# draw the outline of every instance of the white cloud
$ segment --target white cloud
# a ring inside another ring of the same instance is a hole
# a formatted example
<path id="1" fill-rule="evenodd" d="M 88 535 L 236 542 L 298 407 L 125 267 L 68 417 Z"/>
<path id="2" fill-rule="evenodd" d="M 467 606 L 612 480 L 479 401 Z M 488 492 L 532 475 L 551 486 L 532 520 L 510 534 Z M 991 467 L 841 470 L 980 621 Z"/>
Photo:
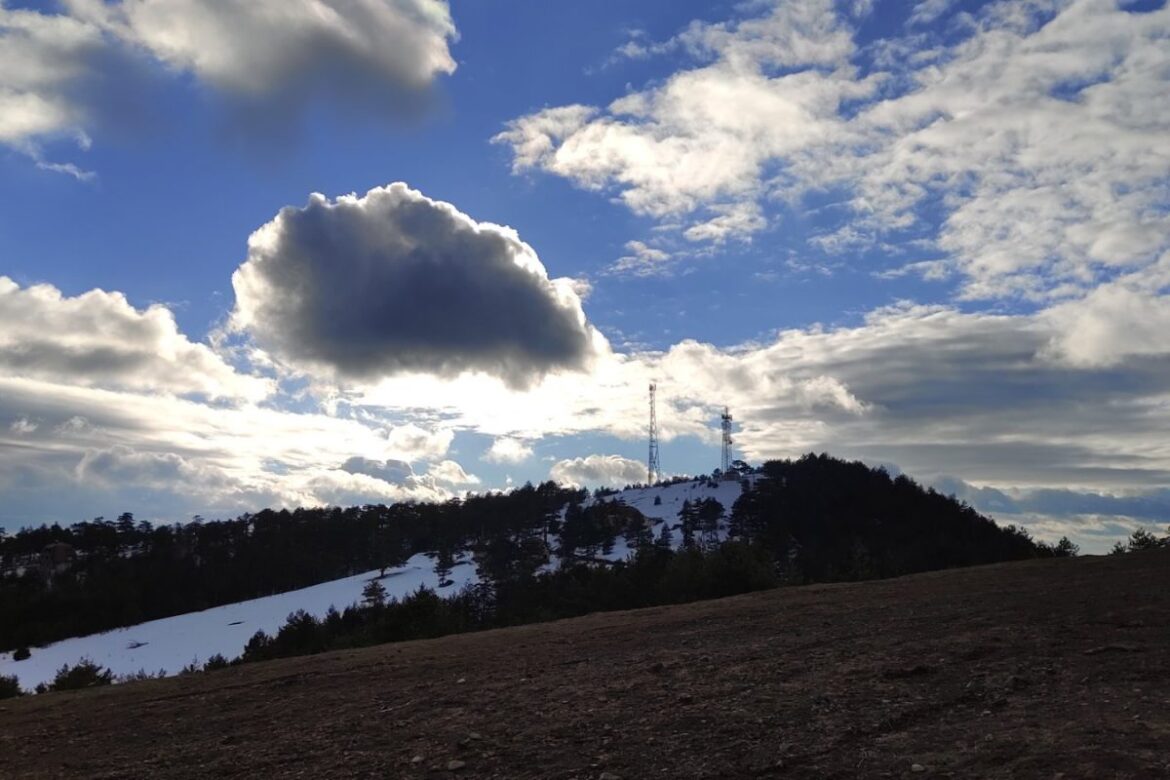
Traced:
<path id="1" fill-rule="evenodd" d="M 451 460 L 444 460 L 429 467 L 426 476 L 438 484 L 450 487 L 467 487 L 480 484 L 480 479 L 474 475 L 466 472 L 458 462 Z"/>
<path id="2" fill-rule="evenodd" d="M 0 511 L 0 526 L 120 511 L 128 507 L 171 521 L 196 513 L 208 516 L 254 510 L 266 506 L 338 504 L 344 495 L 358 503 L 403 500 L 442 500 L 450 496 L 449 487 L 426 475 L 391 480 L 393 462 L 383 424 L 346 417 L 294 412 L 246 403 L 231 407 L 141 390 L 110 390 L 75 385 L 64 378 L 52 381 L 0 377 L 0 491 L 7 499 Z M 434 440 L 403 456 L 423 461 L 436 455 Z M 454 473 L 452 466 L 439 466 L 445 480 Z M 374 464 L 382 470 L 371 475 Z"/>
<path id="3" fill-rule="evenodd" d="M 730 238 L 746 240 L 754 233 L 764 229 L 767 225 L 767 221 L 760 206 L 755 203 L 748 202 L 723 205 L 712 205 L 709 210 L 717 215 L 704 222 L 693 225 L 685 230 L 683 234 L 687 240 L 696 242 L 707 241 L 719 244 Z"/>
<path id="4" fill-rule="evenodd" d="M 483 375 L 397 375 L 347 395 L 331 414 L 284 411 L 282 396 L 208 403 L 206 388 L 229 382 L 216 362 L 184 361 L 184 383 L 167 385 L 170 368 L 144 370 L 136 360 L 115 361 L 88 387 L 43 362 L 37 376 L 0 375 L 0 490 L 6 497 L 3 525 L 132 510 L 172 520 L 193 513 L 212 515 L 274 506 L 437 500 L 479 482 L 447 456 L 454 430 L 472 431 L 497 438 L 485 460 L 517 458 L 540 437 L 602 434 L 640 443 L 645 435 L 645 384 L 657 379 L 663 447 L 690 436 L 717 447 L 717 414 L 725 402 L 737 417 L 737 453 L 753 461 L 820 450 L 874 462 L 894 462 L 924 481 L 957 473 L 972 484 L 1124 495 L 1170 482 L 1170 448 L 1163 433 L 1170 424 L 1170 348 L 1155 327 L 1136 327 L 1168 308 L 1163 289 L 1146 274 L 1121 279 L 1095 296 L 1029 314 L 966 313 L 950 307 L 901 305 L 875 311 L 855 325 L 786 330 L 769 341 L 728 349 L 686 340 L 661 353 L 605 354 L 588 374 L 550 375 L 544 383 L 520 391 Z M 644 480 L 640 461 L 593 455 L 557 463 L 553 477 L 578 484 L 622 484 Z M 102 293 L 95 309 L 131 344 L 142 327 L 142 313 Z M 1052 502 L 1026 506 L 1036 516 L 1055 517 Z M 1085 511 L 1103 517 L 1112 505 L 1100 503 Z M 24 336 L 34 342 L 50 330 L 45 326 Z M 158 331 L 175 339 L 169 318 Z M 192 347 L 180 338 L 175 356 Z"/>
<path id="5" fill-rule="evenodd" d="M 286 208 L 250 237 L 248 260 L 232 276 L 237 299 L 231 326 L 252 336 L 261 347 L 290 368 L 334 375 L 339 381 L 366 383 L 399 373 L 422 372 L 448 377 L 470 371 L 493 375 L 516 387 L 529 386 L 551 372 L 584 369 L 595 355 L 608 349 L 602 336 L 586 322 L 580 299 L 569 280 L 550 280 L 535 251 L 510 228 L 475 221 L 448 203 L 432 200 L 399 182 L 367 193 L 329 200 L 315 193 L 304 208 Z"/>
<path id="6" fill-rule="evenodd" d="M 22 435 L 31 433 L 36 431 L 39 426 L 37 423 L 31 421 L 21 416 L 11 423 L 9 427 L 12 432 Z"/>
<path id="7" fill-rule="evenodd" d="M 664 250 L 651 246 L 642 241 L 632 240 L 626 243 L 624 247 L 629 254 L 622 256 L 605 270 L 607 274 L 616 275 L 628 275 L 642 277 L 657 276 L 669 273 L 673 266 L 671 262 L 673 256 Z"/>
<path id="8" fill-rule="evenodd" d="M 483 460 L 493 463 L 506 463 L 513 464 L 522 462 L 533 456 L 533 448 L 526 442 L 518 439 L 507 437 L 495 438 L 487 453 L 483 456 Z"/>
<path id="9" fill-rule="evenodd" d="M 912 10 L 908 25 L 928 25 L 935 21 L 949 11 L 955 5 L 955 0 L 923 0 L 916 4 Z"/>
<path id="10" fill-rule="evenodd" d="M 730 405 L 738 423 L 737 449 L 750 460 L 795 456 L 815 450 L 878 462 L 896 462 L 916 476 L 956 474 L 981 483 L 1116 491 L 1170 479 L 1170 447 L 1160 433 L 1170 424 L 1170 345 L 1152 337 L 1127 345 L 1127 352 L 1106 366 L 1072 359 L 1053 351 L 1064 334 L 1058 317 L 1049 312 L 1012 315 L 962 312 L 951 307 L 904 304 L 872 312 L 858 325 L 785 330 L 770 341 L 729 349 L 684 340 L 665 352 L 616 355 L 599 362 L 590 376 L 553 378 L 523 394 L 467 377 L 451 382 L 413 378 L 394 379 L 352 400 L 355 404 L 398 411 L 427 402 L 453 426 L 499 437 L 533 438 L 598 433 L 640 443 L 645 437 L 645 384 L 658 381 L 660 433 L 666 447 L 684 435 L 718 446 L 717 417 L 722 404 Z"/>
<path id="11" fill-rule="evenodd" d="M 121 293 L 93 290 L 71 298 L 47 284 L 23 287 L 0 275 L 0 369 L 9 377 L 23 377 L 91 386 L 181 394 L 196 393 L 215 399 L 261 400 L 274 390 L 271 381 L 238 372 L 207 345 L 191 342 L 179 331 L 171 311 L 158 304 L 139 311 Z"/>
<path id="12" fill-rule="evenodd" d="M 726 24 L 694 23 L 664 47 L 690 52 L 697 64 L 600 108 L 578 105 L 549 108 L 514 120 L 494 139 L 513 148 L 515 171 L 542 170 L 589 189 L 612 192 L 633 212 L 680 225 L 687 239 L 710 242 L 747 237 L 767 227 L 774 213 L 803 213 L 809 195 L 842 191 L 847 208 L 834 211 L 836 224 L 811 242 L 824 251 L 864 249 L 883 239 L 927 238 L 962 282 L 964 298 L 1026 297 L 1046 301 L 1081 294 L 1118 271 L 1144 268 L 1170 246 L 1166 180 L 1170 180 L 1170 103 L 1161 98 L 1170 87 L 1170 6 L 1135 14 L 1107 0 L 1071 0 L 1055 3 L 996 2 L 961 17 L 948 40 L 929 32 L 878 41 L 861 51 L 854 42 L 851 21 L 825 2 L 753 4 L 764 15 Z M 944 14 L 949 3 L 930 0 L 913 8 L 915 23 Z"/>
<path id="13" fill-rule="evenodd" d="M 404 484 L 398 484 L 364 473 L 352 473 L 343 469 L 310 469 L 298 475 L 298 479 L 290 480 L 294 490 L 276 504 L 286 506 L 313 506 L 317 505 L 350 506 L 378 503 L 393 503 L 401 501 L 441 501 L 449 497 L 448 492 L 437 489 L 425 479 L 416 477 Z"/>
<path id="14" fill-rule="evenodd" d="M 123 0 L 111 4 L 94 0 L 66 0 L 75 16 L 103 27 L 129 43 L 143 48 L 174 69 L 193 72 L 197 77 L 224 90 L 255 95 L 346 87 L 345 78 L 370 79 L 388 88 L 424 89 L 439 75 L 453 73 L 456 67 L 447 45 L 457 34 L 445 0 L 162 0 Z"/>
<path id="15" fill-rule="evenodd" d="M 616 188 L 622 201 L 636 213 L 671 219 L 711 210 L 711 215 L 690 226 L 692 240 L 737 238 L 762 229 L 765 223 L 753 202 L 764 190 L 770 162 L 841 138 L 844 126 L 837 113 L 841 101 L 872 92 L 873 84 L 834 75 L 854 49 L 847 28 L 835 18 L 830 0 L 779 4 L 767 16 L 733 25 L 693 23 L 674 43 L 714 63 L 674 74 L 664 84 L 617 99 L 604 111 L 580 105 L 547 109 L 513 121 L 493 140 L 513 147 L 515 172 L 541 168 L 590 189 Z M 794 68 L 798 71 L 771 77 L 769 69 Z"/>
<path id="16" fill-rule="evenodd" d="M 406 423 L 401 425 L 391 427 L 386 432 L 388 447 L 388 452 L 391 456 L 401 458 L 409 462 L 417 460 L 435 460 L 447 454 L 455 434 L 451 429 L 426 429 L 412 423 Z"/>
<path id="17" fill-rule="evenodd" d="M 1054 333 L 1047 352 L 1055 359 L 1080 368 L 1106 368 L 1121 364 L 1131 357 L 1166 355 L 1170 329 L 1170 277 L 1161 285 L 1145 283 L 1153 280 L 1142 274 L 1100 286 L 1082 299 L 1054 306 L 1044 312 L 1043 317 L 1050 325 Z"/>
<path id="18" fill-rule="evenodd" d="M 917 219 L 915 209 L 932 201 L 947 213 L 937 233 L 938 244 L 968 281 L 963 294 L 974 299 L 1016 294 L 1042 298 L 1054 290 L 1087 289 L 1111 269 L 1146 266 L 1168 243 L 1165 181 L 1170 172 L 1170 109 L 1152 97 L 1166 91 L 1170 61 L 1170 9 L 1134 15 L 1102 1 L 1065 3 L 1050 22 L 1018 5 L 993 5 L 975 24 L 973 35 L 950 50 L 943 62 L 912 72 L 913 86 L 903 95 L 872 106 L 858 117 L 862 127 L 891 139 L 877 153 L 853 163 L 846 160 L 841 174 L 860 176 L 854 206 L 870 223 L 907 224 Z"/>
<path id="19" fill-rule="evenodd" d="M 559 484 L 575 487 L 620 487 L 630 484 L 645 483 L 647 476 L 646 465 L 618 455 L 600 455 L 594 454 L 583 457 L 561 460 L 552 466 L 549 473 L 549 478 Z"/>
<path id="20" fill-rule="evenodd" d="M 89 133 L 147 106 L 150 100 L 146 84 L 160 64 L 173 73 L 188 73 L 227 100 L 233 110 L 260 119 L 266 130 L 283 129 L 307 103 L 320 100 L 356 106 L 361 112 L 397 115 L 422 109 L 435 80 L 457 69 L 448 45 L 458 37 L 446 0 L 87 0 L 64 0 L 61 15 L 0 7 L 0 142 L 29 155 L 40 167 L 85 179 L 93 176 L 76 165 L 45 160 L 41 143 L 72 136 L 83 150 L 89 146 Z"/>
<path id="21" fill-rule="evenodd" d="M 85 89 L 98 93 L 91 69 L 104 56 L 105 44 L 100 31 L 92 25 L 61 15 L 46 15 L 27 10 L 9 9 L 0 4 L 0 143 L 15 148 L 29 156 L 41 167 L 84 179 L 92 176 L 73 164 L 51 162 L 44 159 L 37 141 L 71 137 L 84 149 L 89 145 L 84 130 L 97 108 Z"/>

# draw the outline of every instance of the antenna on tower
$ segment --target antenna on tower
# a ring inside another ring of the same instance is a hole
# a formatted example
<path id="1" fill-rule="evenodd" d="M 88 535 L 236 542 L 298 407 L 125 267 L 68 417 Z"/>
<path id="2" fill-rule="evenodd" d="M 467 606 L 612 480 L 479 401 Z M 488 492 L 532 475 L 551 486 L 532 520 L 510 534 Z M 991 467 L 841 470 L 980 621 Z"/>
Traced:
<path id="1" fill-rule="evenodd" d="M 722 425 L 722 455 L 721 472 L 725 477 L 730 471 L 731 464 L 733 460 L 733 449 L 732 426 L 733 418 L 729 410 L 725 405 L 724 412 L 721 417 Z"/>
<path id="2" fill-rule="evenodd" d="M 649 408 L 650 412 L 648 434 L 649 432 L 648 477 L 648 484 L 652 485 L 656 483 L 661 476 L 659 453 L 658 434 L 656 416 L 656 383 L 650 383 L 649 388 Z"/>

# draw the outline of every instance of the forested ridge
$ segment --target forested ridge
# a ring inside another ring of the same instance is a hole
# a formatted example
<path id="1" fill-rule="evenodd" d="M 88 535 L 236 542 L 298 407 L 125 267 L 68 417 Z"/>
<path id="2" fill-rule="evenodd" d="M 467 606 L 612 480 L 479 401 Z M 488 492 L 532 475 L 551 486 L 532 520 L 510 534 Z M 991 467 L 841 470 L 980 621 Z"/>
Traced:
<path id="1" fill-rule="evenodd" d="M 304 587 L 377 568 L 397 565 L 419 551 L 436 551 L 440 560 L 449 562 L 472 542 L 498 548 L 516 527 L 540 528 L 570 501 L 582 502 L 588 494 L 547 483 L 535 487 L 528 485 L 505 495 L 475 496 L 439 504 L 419 503 L 263 511 L 230 519 L 155 526 L 124 514 L 112 522 L 101 518 L 64 527 L 57 524 L 25 529 L 0 540 L 0 652 Z M 61 562 L 51 558 L 61 544 L 69 547 Z"/>
<path id="2" fill-rule="evenodd" d="M 1035 542 L 1021 529 L 999 526 L 967 506 L 903 477 L 819 454 L 768 463 L 744 479 L 744 492 L 730 509 L 710 500 L 684 504 L 675 520 L 655 525 L 610 495 L 563 488 L 551 483 L 442 503 L 263 511 L 230 519 L 154 527 L 131 516 L 25 530 L 0 540 L 0 627 L 0 650 L 10 650 L 306 586 L 400 563 L 418 552 L 433 553 L 438 569 L 450 569 L 459 553 L 471 555 L 480 583 L 445 600 L 428 591 L 389 604 L 372 592 L 365 605 L 322 619 L 294 615 L 287 628 L 301 639 L 258 638 L 245 655 L 261 657 L 528 622 L 585 613 L 725 595 L 777 585 L 886 577 L 926 570 L 1076 552 L 1066 541 L 1054 546 Z M 634 553 L 626 562 L 608 562 L 597 558 L 623 536 Z"/>

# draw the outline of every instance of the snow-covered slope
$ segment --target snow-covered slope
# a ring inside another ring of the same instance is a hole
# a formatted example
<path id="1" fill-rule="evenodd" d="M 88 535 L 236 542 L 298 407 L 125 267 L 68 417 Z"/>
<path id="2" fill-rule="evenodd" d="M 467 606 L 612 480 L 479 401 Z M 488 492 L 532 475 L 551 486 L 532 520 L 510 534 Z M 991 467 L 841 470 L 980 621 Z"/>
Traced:
<path id="1" fill-rule="evenodd" d="M 216 653 L 231 659 L 241 655 L 247 642 L 259 629 L 273 635 L 284 623 L 289 614 L 300 609 L 320 618 L 333 606 L 340 610 L 360 600 L 364 585 L 380 573 L 373 571 L 298 590 L 162 619 L 94 635 L 63 640 L 43 648 L 33 648 L 31 658 L 17 662 L 7 653 L 0 654 L 0 675 L 16 675 L 25 691 L 52 680 L 59 667 L 87 658 L 121 676 L 140 672 L 175 674 L 192 661 L 201 664 Z M 741 492 L 739 481 L 720 482 L 713 486 L 704 480 L 658 487 L 629 489 L 607 497 L 603 500 L 620 500 L 654 520 L 657 529 L 665 519 L 674 522 L 685 500 L 717 499 L 728 513 Z M 439 589 L 432 556 L 417 554 L 399 568 L 390 570 L 382 581 L 389 597 L 402 597 L 424 586 L 449 595 L 478 580 L 473 563 L 464 554 L 450 576 L 452 584 Z M 619 537 L 606 559 L 623 560 L 632 553 L 625 539 Z M 681 544 L 681 535 L 674 534 L 674 546 Z M 560 562 L 555 560 L 546 568 L 555 569 Z"/>
<path id="2" fill-rule="evenodd" d="M 690 481 L 662 487 L 638 488 L 623 491 L 605 500 L 618 499 L 637 509 L 645 516 L 657 520 L 669 519 L 675 521 L 679 511 L 686 500 L 694 502 L 710 498 L 718 500 L 728 513 L 742 492 L 741 483 L 736 480 L 717 482 L 715 488 L 705 481 Z M 661 502 L 658 506 L 654 502 L 656 497 L 661 497 Z"/>
<path id="3" fill-rule="evenodd" d="M 260 629 L 272 635 L 282 626 L 290 613 L 300 609 L 320 618 L 333 606 L 340 610 L 359 601 L 365 584 L 380 574 L 377 570 L 303 589 L 152 621 L 95 635 L 67 639 L 42 648 L 33 648 L 31 658 L 15 662 L 9 653 L 0 654 L 0 675 L 16 675 L 25 690 L 32 690 L 38 683 L 51 681 L 61 665 L 73 665 L 84 657 L 120 675 L 132 674 L 141 670 L 154 674 L 161 670 L 174 675 L 193 660 L 201 664 L 216 653 L 231 659 L 240 655 L 249 639 Z M 451 573 L 452 584 L 439 588 L 432 558 L 420 553 L 412 557 L 401 567 L 389 570 L 381 581 L 389 597 L 403 597 L 424 585 L 442 594 L 453 593 L 477 579 L 474 565 L 464 557 Z"/>

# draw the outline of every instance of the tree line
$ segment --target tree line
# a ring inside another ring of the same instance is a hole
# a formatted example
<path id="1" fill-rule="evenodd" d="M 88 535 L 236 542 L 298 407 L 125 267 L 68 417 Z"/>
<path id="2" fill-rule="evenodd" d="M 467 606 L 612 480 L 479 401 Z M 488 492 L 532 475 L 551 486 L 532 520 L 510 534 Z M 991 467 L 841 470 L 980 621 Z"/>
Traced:
<path id="1" fill-rule="evenodd" d="M 24 529 L 0 540 L 0 652 L 12 650 L 301 588 L 379 568 L 397 566 L 417 552 L 438 551 L 440 558 L 451 562 L 459 551 L 483 546 L 508 547 L 548 535 L 547 526 L 571 500 L 580 504 L 588 494 L 547 482 L 538 486 L 527 485 L 506 495 L 473 496 L 436 503 L 265 510 L 231 519 L 153 526 L 126 513 L 112 522 L 101 518 L 64 527 L 58 524 Z"/>

